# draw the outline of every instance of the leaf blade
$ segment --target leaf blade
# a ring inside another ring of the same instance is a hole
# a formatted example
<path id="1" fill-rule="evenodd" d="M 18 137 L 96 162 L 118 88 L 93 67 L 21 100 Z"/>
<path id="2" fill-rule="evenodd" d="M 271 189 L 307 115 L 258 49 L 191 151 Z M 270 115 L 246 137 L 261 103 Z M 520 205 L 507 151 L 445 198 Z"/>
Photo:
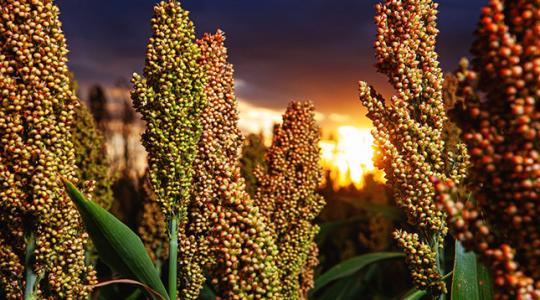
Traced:
<path id="1" fill-rule="evenodd" d="M 64 181 L 67 193 L 76 205 L 88 232 L 100 256 L 107 265 L 124 276 L 134 279 L 142 283 L 147 285 L 160 294 L 166 299 L 169 299 L 168 295 L 159 275 L 146 251 L 142 242 L 138 236 L 109 212 L 92 202 L 87 200 L 75 187 L 71 182 Z"/>
<path id="2" fill-rule="evenodd" d="M 357 272 L 368 265 L 379 261 L 397 258 L 405 256 L 404 254 L 399 252 L 381 252 L 377 253 L 370 253 L 354 257 L 336 265 L 322 275 L 318 277 L 312 290 L 311 291 L 312 294 L 316 292 L 329 283 L 341 278 L 347 277 Z"/>
<path id="3" fill-rule="evenodd" d="M 475 252 L 469 251 L 468 253 L 457 239 L 455 245 L 455 255 L 451 297 L 452 300 L 460 300 L 464 299 L 471 300 L 481 300 L 478 288 L 477 263 Z"/>

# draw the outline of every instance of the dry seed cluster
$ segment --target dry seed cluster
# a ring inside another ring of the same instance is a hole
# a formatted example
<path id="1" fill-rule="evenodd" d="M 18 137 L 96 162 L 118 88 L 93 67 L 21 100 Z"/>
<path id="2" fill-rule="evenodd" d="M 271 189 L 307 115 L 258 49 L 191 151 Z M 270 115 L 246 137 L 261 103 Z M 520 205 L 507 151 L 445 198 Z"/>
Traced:
<path id="1" fill-rule="evenodd" d="M 378 30 L 375 45 L 378 71 L 387 75 L 397 94 L 386 104 L 385 99 L 364 82 L 360 82 L 360 97 L 375 127 L 373 133 L 377 149 L 376 156 L 376 165 L 385 170 L 387 181 L 393 188 L 398 203 L 407 213 L 409 222 L 417 226 L 420 231 L 428 233 L 420 236 L 399 231 L 394 233 L 400 245 L 404 246 L 411 262 L 417 259 L 407 249 L 411 247 L 423 249 L 424 260 L 429 263 L 437 262 L 432 258 L 447 232 L 443 211 L 437 209 L 434 199 L 435 193 L 429 177 L 449 178 L 459 183 L 466 175 L 467 157 L 466 150 L 463 144 L 458 144 L 453 152 L 448 149 L 443 138 L 443 127 L 447 120 L 442 97 L 442 75 L 435 50 L 435 43 L 437 34 L 436 21 L 437 5 L 430 0 L 387 0 L 376 6 L 378 14 L 375 19 Z M 445 286 L 436 266 L 427 267 L 426 263 L 418 264 L 409 264 L 415 284 L 420 287 L 430 289 L 433 293 L 445 292 Z"/>
<path id="2" fill-rule="evenodd" d="M 37 288 L 38 297 L 48 299 L 85 299 L 89 292 L 89 285 L 95 282 L 95 273 L 84 261 L 84 248 L 87 237 L 82 231 L 77 211 L 64 193 L 62 184 L 57 181 L 59 175 L 75 181 L 75 158 L 70 128 L 78 102 L 71 89 L 66 62 L 67 48 L 58 17 L 58 8 L 49 0 L 1 0 L 0 5 L 0 220 L 2 226 L 0 233 L 0 285 L 9 299 L 22 299 L 24 252 L 25 242 L 23 238 L 25 232 L 34 232 L 36 237 L 35 259 L 31 267 L 40 279 Z"/>
<path id="3" fill-rule="evenodd" d="M 274 232 L 279 253 L 276 258 L 276 262 L 280 275 L 282 292 L 285 299 L 298 299 L 312 283 L 305 281 L 310 278 L 306 263 L 314 264 L 312 259 L 308 261 L 314 249 L 313 240 L 319 228 L 313 222 L 324 206 L 324 199 L 316 191 L 322 179 L 319 163 L 319 132 L 314 117 L 314 107 L 312 103 L 296 101 L 290 103 L 283 117 L 283 123 L 275 129 L 272 145 L 268 150 L 265 159 L 267 165 L 264 170 L 258 170 L 257 175 L 258 186 L 255 197 L 259 206 L 266 217 L 268 225 Z M 300 278 L 304 272 L 303 281 L 301 285 Z"/>
<path id="4" fill-rule="evenodd" d="M 457 74 L 459 81 L 458 97 L 463 101 L 457 103 L 455 110 L 456 121 L 462 130 L 462 138 L 468 146 L 472 164 L 471 185 L 476 203 L 457 200 L 456 187 L 458 183 L 441 181 L 437 183 L 441 202 L 448 212 L 449 219 L 458 239 L 462 240 L 466 247 L 474 250 L 482 256 L 491 268 L 495 279 L 498 299 L 540 299 L 540 228 L 538 224 L 540 191 L 540 2 L 536 0 L 522 0 L 512 1 L 492 0 L 483 10 L 476 34 L 477 38 L 473 46 L 474 59 L 471 66 L 464 59 Z"/>

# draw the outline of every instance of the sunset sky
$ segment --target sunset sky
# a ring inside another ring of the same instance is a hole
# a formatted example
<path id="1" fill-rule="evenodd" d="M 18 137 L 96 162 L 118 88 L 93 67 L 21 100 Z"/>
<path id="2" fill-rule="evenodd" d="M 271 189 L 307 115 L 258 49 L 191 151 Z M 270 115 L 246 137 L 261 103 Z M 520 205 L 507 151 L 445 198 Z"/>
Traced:
<path id="1" fill-rule="evenodd" d="M 184 8 L 190 11 L 199 36 L 204 32 L 214 32 L 218 28 L 224 30 L 227 36 L 227 45 L 231 62 L 236 66 L 237 97 L 253 106 L 282 111 L 290 99 L 304 99 L 314 101 L 323 118 L 322 122 L 323 128 L 344 125 L 365 126 L 369 124 L 358 98 L 356 88 L 358 80 L 367 80 L 387 96 L 392 93 L 383 76 L 376 73 L 374 66 L 375 59 L 372 45 L 375 33 L 373 22 L 375 0 L 271 0 L 264 1 L 242 0 L 182 0 Z M 93 84 L 112 85 L 121 78 L 129 79 L 132 73 L 142 69 L 146 44 L 150 34 L 149 22 L 152 15 L 152 6 L 158 1 L 142 0 L 57 0 L 70 52 L 70 66 L 81 86 L 81 92 L 84 99 L 87 87 Z M 467 55 L 481 6 L 486 4 L 488 0 L 440 0 L 439 26 L 440 32 L 438 48 L 443 69 L 448 72 L 455 68 L 460 57 Z"/>

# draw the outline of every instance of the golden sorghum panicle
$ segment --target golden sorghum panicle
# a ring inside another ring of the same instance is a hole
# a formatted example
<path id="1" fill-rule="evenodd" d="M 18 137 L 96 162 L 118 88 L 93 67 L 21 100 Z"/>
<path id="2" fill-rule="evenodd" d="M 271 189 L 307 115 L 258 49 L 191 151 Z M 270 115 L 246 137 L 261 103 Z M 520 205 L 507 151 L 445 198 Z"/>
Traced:
<path id="1" fill-rule="evenodd" d="M 316 191 L 322 179 L 321 170 L 319 163 L 320 154 L 319 143 L 319 131 L 314 118 L 314 105 L 310 102 L 295 101 L 290 103 L 283 117 L 283 123 L 275 129 L 272 145 L 268 150 L 265 159 L 267 165 L 265 169 L 257 171 L 258 179 L 258 186 L 255 198 L 259 207 L 266 216 L 268 225 L 274 232 L 278 249 L 277 264 L 279 272 L 283 297 L 287 299 L 296 299 L 300 297 L 300 277 L 302 272 L 306 272 L 305 266 L 312 251 L 312 242 L 319 229 L 313 222 L 324 206 L 324 199 Z"/>
<path id="2" fill-rule="evenodd" d="M 206 34 L 199 42 L 202 54 L 201 64 L 206 65 L 208 81 L 205 89 L 209 104 L 201 115 L 203 131 L 194 165 L 194 174 L 192 190 L 192 200 L 188 212 L 188 223 L 185 236 L 180 236 L 180 268 L 183 299 L 196 299 L 205 279 L 203 271 L 211 279 L 219 298 L 228 299 L 281 299 L 275 261 L 276 248 L 270 231 L 267 227 L 264 218 L 245 189 L 245 184 L 240 172 L 240 151 L 242 144 L 242 138 L 238 126 L 237 102 L 234 94 L 233 67 L 227 61 L 227 53 L 224 44 L 224 34 L 219 30 L 215 35 Z"/>
<path id="3" fill-rule="evenodd" d="M 459 182 L 437 182 L 441 204 L 448 210 L 449 221 L 456 233 L 456 237 L 461 240 L 467 248 L 475 250 L 492 269 L 498 299 L 540 299 L 540 229 L 538 224 L 540 192 L 540 62 L 540 2 L 536 0 L 518 0 L 512 1 L 492 0 L 482 11 L 472 51 L 474 58 L 470 67 L 464 59 L 457 74 L 459 82 L 458 96 L 462 101 L 457 103 L 453 114 L 462 131 L 462 138 L 468 147 L 472 165 L 470 185 L 475 203 L 460 201 L 456 192 Z"/>
<path id="4" fill-rule="evenodd" d="M 400 232 L 396 233 L 399 244 L 417 243 L 419 247 L 430 246 L 423 252 L 427 261 L 432 262 L 431 255 L 437 251 L 437 244 L 442 247 L 442 240 L 447 232 L 443 213 L 437 209 L 434 199 L 435 193 L 429 177 L 451 178 L 457 182 L 461 181 L 466 173 L 467 159 L 465 147 L 460 143 L 455 147 L 455 151 L 448 150 L 443 137 L 443 128 L 447 120 L 442 97 L 442 75 L 435 50 L 437 32 L 436 23 L 437 4 L 429 0 L 387 0 L 376 6 L 378 14 L 375 19 L 378 29 L 377 39 L 375 43 L 378 70 L 388 76 L 390 82 L 398 93 L 388 103 L 365 82 L 360 82 L 360 97 L 375 127 L 373 133 L 377 150 L 375 161 L 378 167 L 384 169 L 388 183 L 392 186 L 397 202 L 407 213 L 409 222 L 425 233 L 417 238 L 410 238 L 413 234 Z M 423 274 L 414 277 L 416 286 L 429 289 L 434 293 L 446 291 L 436 267 L 426 268 L 425 264 L 410 264 L 412 274 Z"/>
<path id="5" fill-rule="evenodd" d="M 146 130 L 142 137 L 142 142 L 148 154 L 149 180 L 163 211 L 166 216 L 175 214 L 184 215 L 189 201 L 189 193 L 192 176 L 192 163 L 196 155 L 197 145 L 201 132 L 199 116 L 206 104 L 204 90 L 205 78 L 203 66 L 198 63 L 200 51 L 195 41 L 194 25 L 188 17 L 189 13 L 182 9 L 179 2 L 173 0 L 161 2 L 154 7 L 154 15 L 151 21 L 153 34 L 148 43 L 144 73 L 144 78 L 135 73 L 132 80 L 134 86 L 132 96 L 135 109 L 140 112 L 146 124 Z"/>
<path id="6" fill-rule="evenodd" d="M 81 102 L 75 112 L 74 121 L 74 125 L 71 130 L 72 140 L 75 148 L 76 164 L 76 178 L 82 181 L 82 185 L 86 185 L 84 189 L 89 198 L 105 209 L 109 210 L 113 202 L 112 181 L 109 175 L 109 169 L 105 146 L 105 140 L 102 132 L 98 129 L 92 116 L 88 108 Z"/>
<path id="7" fill-rule="evenodd" d="M 67 53 L 66 44 L 58 18 L 59 11 L 52 1 L 45 0 L 21 1 L 1 0 L 0 5 L 0 90 L 1 95 L 0 120 L 0 263 L 0 287 L 7 298 L 18 299 L 22 298 L 24 254 L 24 235 L 34 234 L 36 242 L 32 269 L 40 279 L 36 286 L 38 297 L 54 299 L 85 299 L 95 279 L 94 271 L 84 263 L 84 250 L 87 237 L 79 220 L 77 211 L 58 180 L 59 175 L 75 182 L 75 157 L 70 128 L 78 102 L 71 89 L 67 65 Z"/>

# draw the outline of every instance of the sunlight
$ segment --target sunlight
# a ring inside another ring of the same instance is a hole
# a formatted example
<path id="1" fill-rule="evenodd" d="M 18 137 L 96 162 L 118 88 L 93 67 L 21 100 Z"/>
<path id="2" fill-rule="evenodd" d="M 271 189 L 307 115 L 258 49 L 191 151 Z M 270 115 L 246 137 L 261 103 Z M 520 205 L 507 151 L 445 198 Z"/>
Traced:
<path id="1" fill-rule="evenodd" d="M 321 160 L 323 168 L 330 171 L 330 175 L 335 189 L 348 186 L 352 184 L 359 189 L 364 186 L 364 176 L 369 173 L 373 173 L 379 181 L 382 181 L 382 172 L 374 167 L 372 160 L 374 152 L 373 148 L 373 138 L 369 129 L 363 129 L 351 126 L 340 126 L 337 131 L 337 138 L 334 140 L 324 140 L 320 142 L 321 152 Z"/>

